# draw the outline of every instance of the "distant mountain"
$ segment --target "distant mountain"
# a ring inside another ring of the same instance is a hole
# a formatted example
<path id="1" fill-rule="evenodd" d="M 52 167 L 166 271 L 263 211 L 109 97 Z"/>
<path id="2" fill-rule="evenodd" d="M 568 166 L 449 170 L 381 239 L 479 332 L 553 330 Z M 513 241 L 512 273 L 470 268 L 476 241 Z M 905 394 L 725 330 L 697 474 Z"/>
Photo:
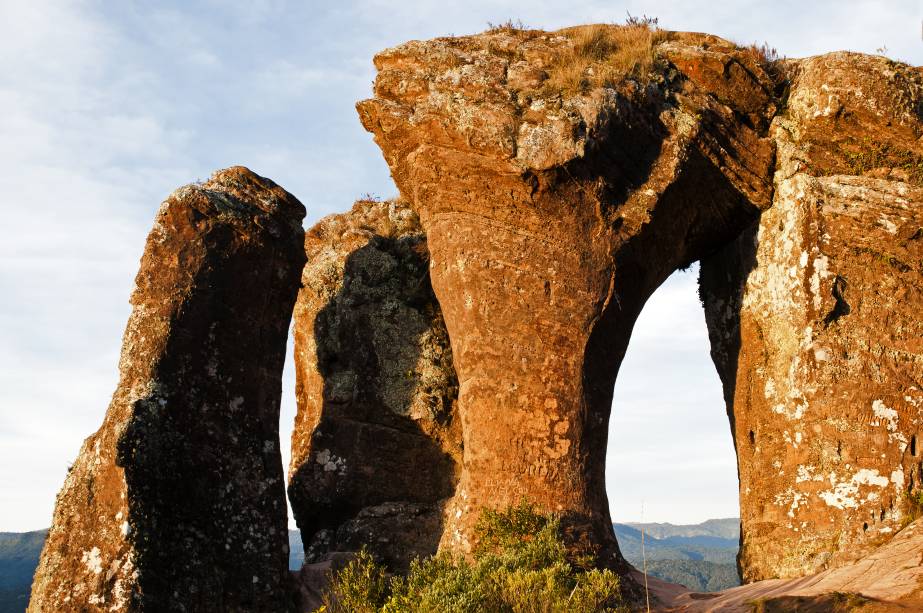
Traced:
<path id="1" fill-rule="evenodd" d="M 685 537 L 708 536 L 739 541 L 740 531 L 740 518 L 723 518 L 721 519 L 710 519 L 698 524 L 676 525 L 669 523 L 631 523 L 623 524 L 639 529 L 643 526 L 645 530 L 645 534 L 660 539 L 671 537 Z"/>
<path id="2" fill-rule="evenodd" d="M 720 591 L 740 585 L 740 578 L 735 564 L 719 564 L 698 560 L 649 560 L 647 564 L 647 571 L 649 575 L 674 583 L 683 585 L 694 591 L 705 592 L 711 592 Z"/>
<path id="3" fill-rule="evenodd" d="M 0 533 L 0 613 L 22 613 L 27 607 L 33 574 L 38 562 L 42 547 L 48 530 L 42 530 L 25 533 Z"/>
<path id="4" fill-rule="evenodd" d="M 627 560 L 640 570 L 643 566 L 641 539 L 644 528 L 644 550 L 649 574 L 670 582 L 678 583 L 697 591 L 718 591 L 741 584 L 735 563 L 739 542 L 739 519 L 713 519 L 696 525 L 650 524 L 613 524 L 620 549 Z"/>
<path id="5" fill-rule="evenodd" d="M 27 533 L 0 533 L 0 613 L 23 613 L 27 607 L 34 573 L 38 563 L 42 547 L 48 530 L 41 530 Z M 289 530 L 289 544 L 290 548 L 289 567 L 292 571 L 300 569 L 305 557 L 299 531 Z"/>

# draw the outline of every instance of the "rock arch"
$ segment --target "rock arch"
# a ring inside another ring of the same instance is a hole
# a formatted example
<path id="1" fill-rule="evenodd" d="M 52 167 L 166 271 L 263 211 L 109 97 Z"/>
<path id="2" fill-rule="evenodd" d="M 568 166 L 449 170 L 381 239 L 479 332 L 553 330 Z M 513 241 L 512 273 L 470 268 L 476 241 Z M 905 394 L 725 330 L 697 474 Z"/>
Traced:
<path id="1" fill-rule="evenodd" d="M 222 171 L 205 184 L 180 189 L 164 204 L 147 245 L 123 349 L 120 383 L 101 430 L 87 440 L 60 496 L 33 590 L 31 610 L 284 610 L 293 605 L 284 567 L 284 514 L 276 429 L 285 333 L 306 253 L 309 257 L 295 316 L 299 407 L 289 491 L 299 523 L 318 553 L 368 543 L 398 568 L 412 554 L 443 547 L 467 552 L 479 510 L 529 500 L 565 516 L 574 545 L 592 548 L 600 563 L 627 571 L 611 530 L 604 487 L 605 436 L 613 385 L 635 319 L 654 289 L 676 268 L 701 259 L 701 288 L 716 367 L 722 380 L 739 463 L 742 529 L 741 566 L 745 580 L 797 576 L 850 561 L 901 528 L 923 478 L 919 433 L 923 410 L 923 206 L 923 81 L 918 70 L 877 57 L 841 53 L 781 63 L 709 35 L 591 26 L 552 33 L 501 28 L 477 36 L 408 43 L 378 54 L 375 98 L 358 103 L 360 117 L 381 148 L 406 204 L 359 202 L 351 213 L 326 219 L 301 242 L 302 204 L 274 184 L 241 168 Z M 619 49 L 634 49 L 620 76 L 613 76 Z"/>
<path id="2" fill-rule="evenodd" d="M 921 79 L 918 71 L 881 58 L 842 53 L 776 63 L 713 36 L 670 33 L 652 42 L 662 63 L 653 81 L 628 80 L 575 93 L 549 91 L 541 82 L 556 70 L 556 59 L 581 40 L 580 28 L 555 34 L 502 29 L 473 37 L 409 43 L 377 55 L 375 97 L 357 105 L 364 125 L 375 135 L 403 195 L 421 219 L 430 248 L 432 284 L 444 314 L 458 374 L 463 453 L 458 488 L 446 507 L 441 546 L 467 551 L 474 518 L 481 507 L 514 503 L 522 495 L 570 516 L 606 564 L 621 565 L 609 525 L 602 475 L 605 434 L 613 381 L 635 318 L 649 295 L 672 270 L 701 258 L 701 284 L 715 363 L 724 387 L 740 472 L 742 535 L 741 569 L 745 580 L 799 576 L 858 558 L 907 522 L 908 494 L 921 486 L 915 439 L 921 419 L 921 322 L 914 314 L 921 303 Z"/>
<path id="3" fill-rule="evenodd" d="M 631 80 L 569 97 L 511 79 L 523 67 L 553 71 L 553 58 L 571 44 L 569 37 L 538 32 L 501 31 L 476 37 L 408 44 L 377 55 L 376 98 L 359 104 L 360 116 L 382 149 L 402 194 L 420 215 L 430 248 L 432 283 L 445 317 L 459 380 L 459 410 L 465 451 L 457 492 L 448 505 L 441 546 L 468 551 L 473 526 L 482 507 L 517 503 L 521 496 L 568 515 L 581 539 L 597 547 L 602 563 L 621 565 L 611 526 L 604 482 L 607 425 L 615 376 L 635 320 L 649 295 L 675 269 L 706 256 L 739 234 L 771 204 L 774 146 L 767 133 L 776 103 L 774 80 L 756 57 L 715 38 L 677 34 L 659 47 L 672 68 L 646 84 Z"/>

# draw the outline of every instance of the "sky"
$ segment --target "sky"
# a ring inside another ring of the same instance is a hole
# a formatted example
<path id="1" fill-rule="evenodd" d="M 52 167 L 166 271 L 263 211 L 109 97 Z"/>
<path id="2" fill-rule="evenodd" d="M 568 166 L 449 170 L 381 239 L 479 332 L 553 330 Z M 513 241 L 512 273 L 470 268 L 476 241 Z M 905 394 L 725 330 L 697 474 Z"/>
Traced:
<path id="1" fill-rule="evenodd" d="M 39 0 L 0 0 L 0 413 L 0 531 L 25 531 L 49 526 L 56 494 L 83 439 L 99 427 L 116 383 L 119 346 L 129 311 L 128 298 L 147 234 L 159 203 L 178 186 L 208 177 L 214 170 L 241 163 L 283 185 L 308 207 L 307 228 L 325 215 L 347 210 L 357 197 L 397 195 L 379 151 L 358 121 L 353 103 L 370 95 L 375 51 L 409 40 L 483 31 L 488 24 L 518 19 L 530 27 L 552 29 L 582 23 L 623 21 L 627 14 L 656 16 L 667 29 L 705 31 L 744 43 L 767 41 L 786 57 L 799 57 L 843 48 L 886 55 L 916 65 L 923 64 L 920 8 L 913 0 L 812 2 L 726 0 L 722 2 L 612 1 L 358 0 L 289 2 L 284 0 L 160 2 Z M 637 325 L 615 390 L 607 479 L 613 518 L 627 522 L 644 520 L 684 523 L 737 515 L 736 466 L 718 378 L 708 356 L 707 336 L 692 271 L 674 275 L 650 300 Z M 292 368 L 285 369 L 281 434 L 285 454 L 294 413 Z"/>

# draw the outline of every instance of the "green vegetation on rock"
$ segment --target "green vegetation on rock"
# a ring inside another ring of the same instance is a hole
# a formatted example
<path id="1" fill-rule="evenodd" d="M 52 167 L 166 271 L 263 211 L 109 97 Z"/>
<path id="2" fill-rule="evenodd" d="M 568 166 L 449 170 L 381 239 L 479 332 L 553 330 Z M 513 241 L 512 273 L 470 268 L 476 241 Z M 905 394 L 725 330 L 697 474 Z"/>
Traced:
<path id="1" fill-rule="evenodd" d="M 476 531 L 478 543 L 470 560 L 444 553 L 413 562 L 406 577 L 392 576 L 365 551 L 333 576 L 320 613 L 473 613 L 483 611 L 502 613 L 587 613 L 624 611 L 617 576 L 610 571 L 591 568 L 589 559 L 572 555 L 564 545 L 560 520 L 557 516 L 538 513 L 531 505 L 524 503 L 503 511 L 484 511 Z"/>

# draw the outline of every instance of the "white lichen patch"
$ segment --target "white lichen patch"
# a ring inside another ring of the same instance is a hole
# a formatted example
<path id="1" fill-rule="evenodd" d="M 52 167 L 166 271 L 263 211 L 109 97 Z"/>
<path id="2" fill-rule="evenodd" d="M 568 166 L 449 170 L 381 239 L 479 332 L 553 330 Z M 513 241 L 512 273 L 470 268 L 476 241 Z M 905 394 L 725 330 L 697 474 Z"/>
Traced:
<path id="1" fill-rule="evenodd" d="M 905 479 L 903 468 L 899 466 L 896 470 L 892 471 L 890 475 L 890 480 L 894 486 L 896 492 L 900 494 L 903 490 Z"/>
<path id="2" fill-rule="evenodd" d="M 335 455 L 328 449 L 323 449 L 317 453 L 315 459 L 316 463 L 322 466 L 325 472 L 338 472 L 339 474 L 344 475 L 346 471 L 346 459 Z"/>
<path id="3" fill-rule="evenodd" d="M 887 231 L 891 234 L 896 234 L 898 230 L 897 225 L 890 220 L 883 216 L 881 216 L 878 221 L 881 226 Z"/>
<path id="4" fill-rule="evenodd" d="M 860 500 L 859 489 L 862 485 L 881 488 L 888 486 L 890 481 L 887 477 L 880 475 L 878 469 L 859 469 L 849 481 L 837 482 L 835 473 L 831 473 L 829 477 L 832 489 L 818 493 L 819 497 L 829 506 L 840 509 L 857 508 Z"/>
<path id="5" fill-rule="evenodd" d="M 872 409 L 874 414 L 879 420 L 878 422 L 874 422 L 871 424 L 877 426 L 882 424 L 881 420 L 885 420 L 887 429 L 891 432 L 895 432 L 897 428 L 898 415 L 897 411 L 885 405 L 880 399 L 875 399 L 872 404 Z"/>
<path id="6" fill-rule="evenodd" d="M 91 550 L 83 552 L 81 560 L 84 565 L 86 566 L 89 571 L 99 575 L 102 571 L 102 566 L 101 553 L 99 547 L 93 547 Z"/>
<path id="7" fill-rule="evenodd" d="M 797 470 L 796 483 L 799 483 L 807 481 L 822 481 L 825 479 L 823 475 L 815 473 L 815 466 L 811 465 L 799 465 Z"/>

